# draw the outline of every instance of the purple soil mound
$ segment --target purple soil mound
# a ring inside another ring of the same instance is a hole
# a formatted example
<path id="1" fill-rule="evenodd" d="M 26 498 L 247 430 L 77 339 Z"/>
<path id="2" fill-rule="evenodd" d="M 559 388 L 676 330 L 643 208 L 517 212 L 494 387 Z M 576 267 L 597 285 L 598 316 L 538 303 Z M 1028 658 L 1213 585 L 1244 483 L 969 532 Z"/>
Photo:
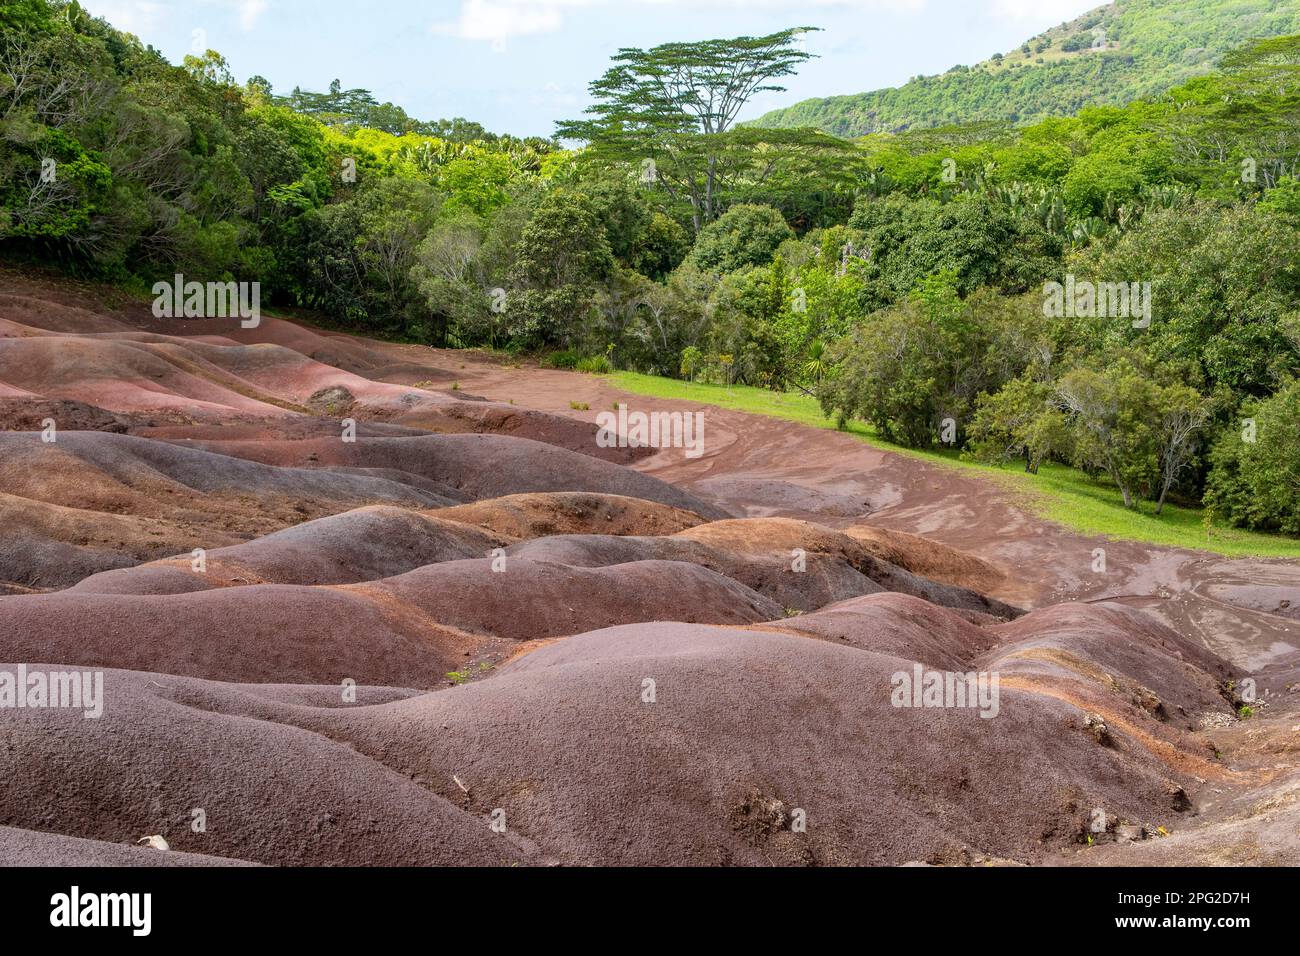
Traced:
<path id="1" fill-rule="evenodd" d="M 7 783 L 0 791 L 0 825 L 46 831 L 117 844 L 132 844 L 145 835 L 162 834 L 173 850 L 283 865 L 436 865 L 509 864 L 523 858 L 509 839 L 492 832 L 486 820 L 339 742 L 259 716 L 273 706 L 268 699 L 237 686 L 110 670 L 104 674 L 104 707 L 99 719 L 85 719 L 80 711 L 47 708 L 15 710 L 6 714 L 6 745 L 0 752 L 0 769 Z M 203 810 L 207 830 L 198 834 L 192 830 L 195 810 Z M 277 705 L 284 712 L 304 709 L 296 705 Z"/>
<path id="2" fill-rule="evenodd" d="M 830 555 L 846 561 L 884 590 L 912 595 L 944 607 L 983 614 L 1005 620 L 1019 616 L 1021 610 L 964 587 L 929 580 L 874 556 L 861 543 L 844 533 L 805 521 L 783 518 L 749 518 L 716 521 L 680 532 L 676 537 L 698 541 L 734 552 L 778 556 L 788 562 L 795 553 Z"/>
<path id="3" fill-rule="evenodd" d="M 419 507 L 437 507 L 455 503 L 392 481 L 311 468 L 285 468 L 209 452 L 193 447 L 123 435 L 94 432 L 61 432 L 54 443 L 46 443 L 35 433 L 0 433 L 0 489 L 7 493 L 66 506 L 91 508 L 121 513 L 138 507 L 139 513 L 152 514 L 164 509 L 152 500 L 166 495 L 188 506 L 201 507 L 206 500 L 211 511 L 220 510 L 223 497 L 247 504 L 251 498 L 268 511 L 278 502 L 308 501 L 335 514 L 339 503 L 396 503 Z"/>
<path id="4" fill-rule="evenodd" d="M 485 557 L 506 542 L 473 526 L 398 508 L 377 505 L 311 521 L 238 545 L 207 551 L 199 568 L 191 555 L 94 575 L 69 589 L 76 593 L 123 594 L 177 594 L 214 588 L 262 584 L 328 585 L 357 583 L 395 576 L 431 563 Z"/>
<path id="5" fill-rule="evenodd" d="M 780 606 L 741 584 L 705 568 L 681 562 L 641 561 L 604 568 L 579 568 L 507 557 L 501 571 L 493 571 L 493 561 L 460 561 L 428 566 L 383 582 L 383 588 L 397 600 L 407 602 L 423 614 L 461 630 L 522 641 L 568 635 L 620 623 L 663 620 L 725 624 L 753 623 L 782 614 Z"/>
<path id="6" fill-rule="evenodd" d="M 752 554 L 738 554 L 700 542 L 678 537 L 617 537 L 605 535 L 559 535 L 523 542 L 511 547 L 507 553 L 523 558 L 586 567 L 601 567 L 643 560 L 667 560 L 694 563 L 725 575 L 770 598 L 787 610 L 810 611 L 847 598 L 881 591 L 879 586 L 840 558 L 824 554 L 808 554 L 802 571 L 793 570 L 791 561 L 775 557 Z"/>
<path id="7" fill-rule="evenodd" d="M 997 717 L 985 719 L 973 708 L 896 708 L 890 703 L 892 674 L 913 668 L 910 661 L 800 636 L 680 624 L 646 624 L 609 629 L 556 642 L 526 655 L 483 682 L 362 711 L 295 711 L 286 718 L 344 742 L 449 799 L 465 798 L 478 814 L 501 808 L 505 821 L 550 860 L 596 864 L 896 864 L 911 860 L 966 862 L 979 855 L 1030 859 L 1051 848 L 1076 845 L 1093 807 L 1158 823 L 1174 819 L 1168 791 L 1174 772 L 1144 747 L 1105 748 L 1077 728 L 1082 715 L 1067 702 L 1015 689 L 1002 689 Z"/>
<path id="8" fill-rule="evenodd" d="M 995 635 L 966 621 L 955 613 L 911 596 L 893 593 L 880 593 L 850 599 L 815 612 L 761 626 L 843 643 L 862 649 L 918 661 L 936 669 L 970 670 L 969 663 L 997 641 Z"/>
<path id="9" fill-rule="evenodd" d="M 195 443 L 214 452 L 280 466 L 391 469 L 443 484 L 462 493 L 463 499 L 476 500 L 530 492 L 593 492 L 645 499 L 699 514 L 711 520 L 726 516 L 719 508 L 664 482 L 619 465 L 527 439 L 485 434 L 465 434 L 391 438 L 359 439 L 351 444 L 329 438 L 303 442 Z"/>
<path id="10" fill-rule="evenodd" d="M 780 606 L 732 580 L 689 563 L 641 562 L 593 570 L 514 559 L 495 572 L 491 560 L 444 562 L 376 582 L 338 587 L 264 585 L 152 596 L 63 592 L 54 594 L 6 597 L 0 604 L 0 657 L 16 660 L 62 660 L 84 666 L 111 667 L 236 681 L 319 683 L 349 679 L 371 683 L 429 688 L 469 657 L 510 642 L 556 637 L 617 624 L 678 618 L 721 624 L 746 624 L 781 616 Z"/>
<path id="11" fill-rule="evenodd" d="M 157 596 L 61 593 L 10 597 L 0 604 L 0 656 L 18 660 L 59 659 L 82 666 L 113 667 L 249 682 L 333 682 L 349 678 L 360 681 L 429 687 L 466 656 L 481 646 L 482 641 L 430 622 L 417 623 L 405 609 L 336 589 L 264 585 Z"/>
<path id="12" fill-rule="evenodd" d="M 9 867 L 175 867 L 243 866 L 254 865 L 247 862 L 200 854 L 172 851 L 161 851 L 143 846 L 114 843 L 9 827 L 0 826 L 0 866 Z"/>
<path id="13" fill-rule="evenodd" d="M 1300 590 L 1294 561 L 1233 561 L 1126 542 L 1108 542 L 1109 575 L 1083 574 L 1097 541 L 1037 520 L 988 483 L 788 421 L 711 408 L 707 457 L 596 446 L 593 410 L 627 401 L 610 380 L 330 332 L 268 316 L 253 330 L 231 320 L 167 320 L 108 288 L 0 267 L 0 656 L 35 672 L 102 669 L 102 716 L 44 702 L 13 708 L 12 665 L 0 665 L 0 863 L 349 865 L 1082 863 L 1112 861 L 1250 863 L 1295 861 L 1298 660 L 1293 633 Z M 988 595 L 1036 605 L 1091 598 L 1026 614 Z M 136 846 L 155 833 L 171 842 L 169 852 Z M 645 409 L 687 407 L 639 397 Z M 53 418 L 58 441 L 40 440 Z"/>
<path id="14" fill-rule="evenodd" d="M 400 416 L 394 421 L 438 433 L 466 432 L 494 434 L 533 440 L 607 461 L 628 465 L 655 454 L 657 450 L 649 447 L 600 447 L 596 440 L 600 430 L 596 424 L 504 404 L 480 400 L 457 402 Z"/>
<path id="15" fill-rule="evenodd" d="M 136 559 L 109 549 L 74 544 L 49 538 L 35 532 L 22 520 L 6 526 L 0 545 L 0 587 L 12 588 L 13 592 L 53 590 L 107 569 L 131 567 Z M 0 521 L 4 521 L 5 503 L 0 499 Z"/>
<path id="16" fill-rule="evenodd" d="M 56 442 L 44 443 L 38 433 L 0 433 L 0 517 L 7 531 L 0 541 L 0 581 L 41 589 L 65 588 L 93 573 L 189 552 L 198 547 L 216 549 L 311 519 L 372 504 L 398 504 L 418 508 L 438 508 L 462 500 L 383 475 L 351 474 L 320 469 L 279 468 L 178 445 L 125 435 L 94 432 L 58 432 Z"/>
<path id="17" fill-rule="evenodd" d="M 1234 670 L 1216 656 L 1144 614 L 1118 604 L 1062 604 L 1031 612 L 1014 622 L 990 628 L 1000 645 L 979 659 L 981 667 L 1032 680 L 1071 685 L 1071 691 L 1091 694 L 1098 707 L 1131 705 L 1159 719 L 1189 730 L 1199 729 L 1199 716 L 1207 712 L 1228 713 L 1225 684 L 1234 677 Z"/>

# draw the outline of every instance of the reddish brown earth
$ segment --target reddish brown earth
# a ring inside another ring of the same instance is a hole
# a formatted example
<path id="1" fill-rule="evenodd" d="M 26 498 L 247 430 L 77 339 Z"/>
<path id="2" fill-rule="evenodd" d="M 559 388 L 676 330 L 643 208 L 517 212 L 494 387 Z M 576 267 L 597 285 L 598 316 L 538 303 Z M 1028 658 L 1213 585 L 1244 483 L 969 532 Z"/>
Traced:
<path id="1" fill-rule="evenodd" d="M 102 670 L 103 716 L 62 708 L 0 708 L 0 863 L 139 865 L 282 864 L 868 864 L 1005 862 L 1072 865 L 1300 863 L 1300 562 L 1242 560 L 1080 536 L 1027 514 L 998 487 L 823 430 L 707 407 L 705 454 L 596 447 L 596 412 L 621 401 L 640 411 L 696 408 L 621 394 L 600 378 L 499 362 L 483 354 L 374 342 L 268 316 L 252 331 L 226 321 L 163 320 L 109 289 L 0 269 L 0 662 L 0 672 Z M 895 682 L 915 669 L 998 674 L 996 715 L 972 707 L 896 707 Z M 1233 715 L 1249 680 L 1267 697 L 1248 721 Z M 170 852 L 136 846 L 149 834 L 165 835 Z M 1105 546 L 1109 572 L 1094 575 L 1092 549 Z"/>

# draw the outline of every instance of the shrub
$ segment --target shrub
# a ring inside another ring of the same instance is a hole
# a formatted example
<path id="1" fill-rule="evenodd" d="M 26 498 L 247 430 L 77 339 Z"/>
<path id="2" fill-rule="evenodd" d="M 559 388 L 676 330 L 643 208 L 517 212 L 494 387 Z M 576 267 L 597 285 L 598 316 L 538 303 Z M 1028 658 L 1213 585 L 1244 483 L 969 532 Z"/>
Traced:
<path id="1" fill-rule="evenodd" d="M 561 369 L 574 369 L 581 359 L 580 355 L 572 350 L 563 350 L 550 353 L 543 358 L 541 364 L 545 367 Z"/>

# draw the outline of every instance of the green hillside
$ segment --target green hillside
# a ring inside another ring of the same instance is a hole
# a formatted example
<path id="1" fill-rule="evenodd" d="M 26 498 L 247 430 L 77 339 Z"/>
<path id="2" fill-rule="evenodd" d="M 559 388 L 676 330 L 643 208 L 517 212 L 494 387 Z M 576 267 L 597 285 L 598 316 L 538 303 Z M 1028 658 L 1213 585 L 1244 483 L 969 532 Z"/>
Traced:
<path id="1" fill-rule="evenodd" d="M 807 100 L 760 117 L 753 125 L 778 128 L 815 127 L 840 136 L 853 137 L 875 132 L 988 120 L 1023 123 L 1051 116 L 1072 115 L 1089 104 L 1123 105 L 1135 99 L 1154 96 L 1190 78 L 1209 71 L 1224 53 L 1252 39 L 1300 32 L 1300 0 L 1119 0 L 1033 37 L 1020 46 L 972 67 L 956 66 L 943 75 L 915 78 L 902 86 L 865 93 Z"/>

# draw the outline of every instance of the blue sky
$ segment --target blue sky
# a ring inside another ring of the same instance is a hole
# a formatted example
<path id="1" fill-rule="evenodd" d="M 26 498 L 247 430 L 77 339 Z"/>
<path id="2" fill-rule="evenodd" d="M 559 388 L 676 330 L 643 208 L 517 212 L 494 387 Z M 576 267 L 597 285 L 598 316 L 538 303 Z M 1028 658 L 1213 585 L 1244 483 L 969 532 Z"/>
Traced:
<path id="1" fill-rule="evenodd" d="M 803 99 L 895 86 L 918 74 L 932 74 L 1008 51 L 1030 36 L 1097 6 L 1097 0 L 620 0 L 218 0 L 81 0 L 84 8 L 151 44 L 176 63 L 195 46 L 216 49 L 227 57 L 238 80 L 260 73 L 281 93 L 298 86 L 320 90 L 336 77 L 347 87 L 365 87 L 421 118 L 465 116 L 497 132 L 550 136 L 555 120 L 577 116 L 588 103 L 586 85 L 605 70 L 610 55 L 623 46 L 649 47 L 663 42 L 770 33 L 795 24 L 817 26 L 825 30 L 808 38 L 807 49 L 819 56 L 786 82 L 787 91 L 757 97 L 742 119 Z"/>

